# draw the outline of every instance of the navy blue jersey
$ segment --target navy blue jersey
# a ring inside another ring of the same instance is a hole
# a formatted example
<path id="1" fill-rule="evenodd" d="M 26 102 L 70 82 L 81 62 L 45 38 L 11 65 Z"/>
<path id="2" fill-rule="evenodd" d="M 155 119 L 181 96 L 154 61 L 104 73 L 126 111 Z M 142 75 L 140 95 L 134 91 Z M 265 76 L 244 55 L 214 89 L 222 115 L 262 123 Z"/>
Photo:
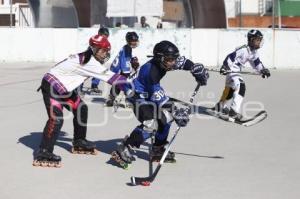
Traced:
<path id="1" fill-rule="evenodd" d="M 151 60 L 145 64 L 140 68 L 138 76 L 133 80 L 133 84 L 136 92 L 142 96 L 148 101 L 154 102 L 158 105 L 162 105 L 168 101 L 169 99 L 165 94 L 164 90 L 161 86 L 159 81 L 163 78 L 166 73 L 166 71 L 162 68 L 153 62 L 153 60 Z"/>
<path id="2" fill-rule="evenodd" d="M 120 73 L 127 74 L 131 73 L 131 61 L 130 63 L 132 56 L 132 48 L 127 44 L 123 46 L 123 47 L 118 54 L 112 63 L 111 67 L 111 71 L 115 73 Z"/>
<path id="3" fill-rule="evenodd" d="M 150 101 L 162 106 L 163 105 L 169 100 L 169 97 L 165 95 L 165 91 L 164 90 L 161 86 L 160 84 L 160 80 L 165 76 L 166 72 L 167 71 L 162 68 L 153 59 L 143 65 L 140 69 L 137 77 L 133 80 L 133 84 L 135 89 L 135 92 L 139 94 L 144 97 L 145 100 Z M 182 57 L 178 57 L 178 58 L 174 67 L 173 70 L 185 70 L 189 71 L 194 63 L 191 60 L 187 59 L 183 56 Z"/>

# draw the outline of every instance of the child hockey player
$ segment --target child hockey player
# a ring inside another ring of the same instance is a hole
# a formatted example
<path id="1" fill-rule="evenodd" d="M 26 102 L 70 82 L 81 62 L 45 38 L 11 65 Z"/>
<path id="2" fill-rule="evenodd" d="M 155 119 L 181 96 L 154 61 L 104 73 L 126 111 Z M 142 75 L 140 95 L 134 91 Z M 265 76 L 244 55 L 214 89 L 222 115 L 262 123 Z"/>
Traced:
<path id="1" fill-rule="evenodd" d="M 100 94 L 102 93 L 101 90 L 99 90 L 98 86 L 100 82 L 100 80 L 96 78 L 92 78 L 91 85 L 91 91 L 95 93 Z M 98 35 L 102 36 L 106 36 L 108 39 L 109 35 L 109 30 L 106 28 L 105 27 L 101 27 L 98 31 Z"/>
<path id="2" fill-rule="evenodd" d="M 127 32 L 125 39 L 126 39 L 127 44 L 123 46 L 119 53 L 114 60 L 111 66 L 111 71 L 122 75 L 126 77 L 129 77 L 131 73 L 137 70 L 139 66 L 139 63 L 137 57 L 133 57 L 132 53 L 132 49 L 137 47 L 139 43 L 139 38 L 136 32 Z M 119 95 L 120 91 L 118 88 L 112 87 L 110 91 L 110 93 L 106 102 L 106 106 L 110 107 L 113 106 L 116 96 Z"/>
<path id="3" fill-rule="evenodd" d="M 86 138 L 88 111 L 88 107 L 81 99 L 75 90 L 80 85 L 89 77 L 95 77 L 112 84 L 119 80 L 125 80 L 126 78 L 107 70 L 103 65 L 109 58 L 111 45 L 105 36 L 95 35 L 89 39 L 89 48 L 84 52 L 70 56 L 61 62 L 55 65 L 49 72 L 45 74 L 42 80 L 41 87 L 43 98 L 47 112 L 49 118 L 44 129 L 39 151 L 35 155 L 33 165 L 38 166 L 60 167 L 61 157 L 53 153 L 55 143 L 63 124 L 63 106 L 74 114 L 73 123 L 74 129 L 73 140 L 73 145 L 72 152 L 77 153 L 87 153 L 96 154 L 95 144 L 91 143 Z"/>
<path id="4" fill-rule="evenodd" d="M 182 108 L 173 110 L 173 104 L 165 94 L 164 89 L 160 86 L 160 81 L 168 71 L 179 69 L 185 70 L 189 70 L 196 79 L 201 85 L 206 85 L 208 77 L 207 71 L 202 64 L 195 64 L 184 57 L 179 57 L 179 50 L 174 44 L 168 41 L 161 41 L 155 45 L 153 52 L 154 55 L 152 59 L 143 65 L 140 69 L 137 77 L 132 81 L 135 89 L 135 93 L 132 97 L 127 99 L 133 104 L 134 113 L 141 124 L 136 127 L 129 136 L 126 136 L 122 143 L 118 146 L 117 150 L 112 153 L 112 159 L 119 163 L 123 168 L 127 168 L 130 163 L 134 160 L 132 153 L 132 148 L 135 147 L 139 148 L 142 143 L 153 134 L 155 134 L 155 141 L 150 156 L 152 161 L 159 160 L 165 150 L 164 146 L 168 143 L 167 140 L 172 121 L 173 123 L 174 119 L 178 126 L 186 126 L 189 120 L 189 116 L 185 109 Z M 175 155 L 173 152 L 169 152 L 166 159 L 167 162 L 175 162 Z"/>
<path id="5" fill-rule="evenodd" d="M 92 78 L 91 83 L 91 88 L 87 90 L 90 90 L 90 92 L 96 94 L 100 94 L 100 96 L 102 92 L 103 91 L 99 90 L 98 86 L 100 82 L 100 80 L 96 78 Z M 109 31 L 108 29 L 104 27 L 100 27 L 98 31 L 98 35 L 102 36 L 106 36 L 108 39 L 109 35 Z M 80 87 L 81 91 L 83 90 L 83 85 L 82 83 Z"/>
<path id="6" fill-rule="evenodd" d="M 240 47 L 226 57 L 220 70 L 220 74 L 226 75 L 225 89 L 224 90 L 220 100 L 212 109 L 216 112 L 226 115 L 228 115 L 230 120 L 235 121 L 241 121 L 242 117 L 240 110 L 243 99 L 245 95 L 246 88 L 245 83 L 242 77 L 239 73 L 243 69 L 245 64 L 249 62 L 252 67 L 259 73 L 261 74 L 263 78 L 271 76 L 270 72 L 262 63 L 259 58 L 257 50 L 261 47 L 262 43 L 263 37 L 262 33 L 258 30 L 250 30 L 247 35 L 248 40 L 248 44 Z M 230 105 L 228 108 L 226 105 L 229 100 L 232 100 Z"/>

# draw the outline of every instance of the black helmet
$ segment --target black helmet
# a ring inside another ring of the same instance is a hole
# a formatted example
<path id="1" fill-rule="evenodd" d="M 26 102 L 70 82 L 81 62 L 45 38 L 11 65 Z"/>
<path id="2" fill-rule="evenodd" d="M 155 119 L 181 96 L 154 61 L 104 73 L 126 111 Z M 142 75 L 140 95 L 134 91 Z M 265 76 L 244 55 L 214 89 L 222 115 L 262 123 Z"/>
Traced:
<path id="1" fill-rule="evenodd" d="M 100 35 L 104 35 L 108 37 L 109 37 L 109 30 L 108 29 L 104 27 L 100 27 L 98 31 L 99 36 Z"/>
<path id="2" fill-rule="evenodd" d="M 247 34 L 248 42 L 252 40 L 252 38 L 261 38 L 262 39 L 263 38 L 263 34 L 258 30 L 255 30 L 254 29 L 250 30 Z"/>
<path id="3" fill-rule="evenodd" d="M 136 32 L 127 32 L 126 37 L 125 37 L 127 42 L 134 42 L 139 41 L 139 37 Z"/>
<path id="4" fill-rule="evenodd" d="M 175 44 L 172 43 L 172 42 L 164 40 L 160 42 L 155 45 L 153 51 L 154 59 L 158 60 L 163 61 L 162 58 L 170 58 L 177 59 L 177 58 L 179 55 L 179 51 Z"/>
<path id="5" fill-rule="evenodd" d="M 259 30 L 255 30 L 254 29 L 250 30 L 247 34 L 248 42 L 248 46 L 252 49 L 259 49 L 261 46 L 263 42 L 261 42 L 258 44 L 254 42 L 255 39 L 259 39 L 261 40 L 263 39 L 263 35 Z"/>
<path id="6" fill-rule="evenodd" d="M 164 40 L 158 43 L 154 46 L 153 53 L 153 58 L 155 62 L 156 62 L 162 67 L 167 70 L 170 70 L 170 68 L 166 66 L 166 65 L 165 61 L 169 59 L 177 59 L 179 56 L 179 51 L 175 44 L 172 43 L 172 42 Z"/>

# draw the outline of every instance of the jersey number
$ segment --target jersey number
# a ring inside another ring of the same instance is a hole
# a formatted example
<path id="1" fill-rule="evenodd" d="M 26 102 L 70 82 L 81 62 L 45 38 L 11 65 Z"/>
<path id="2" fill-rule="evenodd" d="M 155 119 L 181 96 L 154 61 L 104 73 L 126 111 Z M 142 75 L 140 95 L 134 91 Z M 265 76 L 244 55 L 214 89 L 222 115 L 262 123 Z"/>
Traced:
<path id="1" fill-rule="evenodd" d="M 160 90 L 158 91 L 154 93 L 153 92 L 154 98 L 155 101 L 159 101 L 165 97 L 165 94 L 163 90 Z"/>

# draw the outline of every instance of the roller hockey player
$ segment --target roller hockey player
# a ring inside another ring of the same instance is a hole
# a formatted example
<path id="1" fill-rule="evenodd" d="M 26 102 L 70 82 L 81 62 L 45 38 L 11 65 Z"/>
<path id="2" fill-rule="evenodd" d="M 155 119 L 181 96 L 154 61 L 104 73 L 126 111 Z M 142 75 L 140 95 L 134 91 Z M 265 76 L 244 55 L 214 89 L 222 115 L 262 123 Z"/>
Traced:
<path id="1" fill-rule="evenodd" d="M 49 72 L 45 74 L 42 80 L 41 87 L 43 98 L 47 112 L 49 118 L 44 129 L 39 151 L 35 155 L 33 165 L 36 166 L 52 166 L 59 167 L 60 165 L 61 158 L 53 153 L 55 143 L 63 124 L 63 107 L 72 112 L 74 116 L 73 121 L 74 130 L 73 139 L 73 145 L 72 152 L 75 153 L 96 154 L 97 152 L 95 144 L 85 139 L 86 138 L 88 111 L 88 107 L 81 99 L 75 90 L 80 85 L 89 77 L 94 77 L 114 85 L 115 81 L 127 79 L 126 78 L 107 70 L 103 65 L 108 60 L 111 46 L 107 38 L 99 35 L 95 35 L 89 39 L 89 48 L 84 52 L 70 56 L 61 62 L 55 65 Z M 123 89 L 121 83 L 119 88 Z"/>
<path id="2" fill-rule="evenodd" d="M 228 115 L 228 120 L 237 122 L 241 121 L 243 117 L 240 113 L 241 104 L 245 95 L 246 88 L 245 83 L 242 77 L 238 72 L 242 71 L 246 63 L 249 62 L 252 67 L 259 73 L 261 74 L 263 78 L 267 77 L 267 79 L 271 75 L 269 69 L 265 68 L 259 58 L 257 50 L 260 48 L 263 42 L 263 37 L 262 33 L 258 30 L 250 30 L 247 35 L 248 40 L 248 44 L 240 47 L 226 57 L 220 70 L 220 74 L 226 75 L 225 89 L 224 90 L 220 100 L 215 106 L 215 107 L 211 109 L 223 115 Z M 227 105 L 226 106 L 231 99 L 231 104 L 228 108 Z"/>
<path id="3" fill-rule="evenodd" d="M 139 42 L 139 38 L 136 32 L 127 32 L 126 36 L 125 37 L 127 44 L 123 46 L 116 58 L 114 60 L 111 66 L 111 71 L 122 75 L 128 78 L 132 73 L 134 74 L 137 70 L 139 66 L 139 63 L 138 58 L 132 55 L 132 49 L 136 48 L 138 46 Z M 110 93 L 106 102 L 106 106 L 110 107 L 114 105 L 114 102 L 117 95 L 119 95 L 120 91 L 119 89 L 113 86 L 110 91 Z"/>
<path id="4" fill-rule="evenodd" d="M 155 45 L 153 52 L 153 58 L 143 65 L 140 69 L 137 77 L 132 81 L 135 89 L 135 94 L 128 99 L 133 105 L 134 113 L 141 124 L 136 127 L 132 132 L 129 137 L 126 137 L 122 143 L 118 146 L 117 150 L 112 153 L 112 159 L 119 163 L 123 168 L 127 168 L 130 163 L 134 160 L 132 153 L 132 149 L 135 147 L 139 148 L 140 146 L 145 140 L 154 135 L 155 137 L 152 151 L 150 155 L 150 160 L 155 161 L 159 160 L 165 150 L 164 146 L 168 143 L 167 139 L 172 122 L 174 121 L 181 127 L 186 126 L 189 120 L 189 114 L 184 108 L 176 108 L 165 94 L 164 89 L 160 86 L 160 81 L 168 71 L 181 69 L 190 71 L 192 74 L 201 85 L 206 85 L 208 77 L 207 71 L 202 64 L 195 64 L 184 57 L 179 57 L 179 52 L 177 47 L 172 43 L 168 41 L 161 41 Z M 175 155 L 173 152 L 169 152 L 166 159 L 167 162 L 175 162 Z"/>

